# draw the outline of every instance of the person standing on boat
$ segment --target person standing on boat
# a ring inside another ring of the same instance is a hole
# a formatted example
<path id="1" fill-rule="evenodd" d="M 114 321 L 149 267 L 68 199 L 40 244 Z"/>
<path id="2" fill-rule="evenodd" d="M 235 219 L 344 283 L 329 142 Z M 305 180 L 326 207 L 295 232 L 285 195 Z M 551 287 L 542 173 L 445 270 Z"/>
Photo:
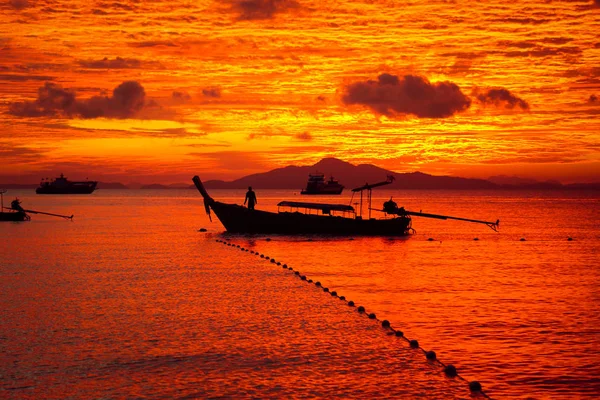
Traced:
<path id="1" fill-rule="evenodd" d="M 248 209 L 253 210 L 254 210 L 255 204 L 257 204 L 257 200 L 255 192 L 253 191 L 251 186 L 250 186 L 247 191 L 245 199 L 244 204 L 248 203 Z"/>

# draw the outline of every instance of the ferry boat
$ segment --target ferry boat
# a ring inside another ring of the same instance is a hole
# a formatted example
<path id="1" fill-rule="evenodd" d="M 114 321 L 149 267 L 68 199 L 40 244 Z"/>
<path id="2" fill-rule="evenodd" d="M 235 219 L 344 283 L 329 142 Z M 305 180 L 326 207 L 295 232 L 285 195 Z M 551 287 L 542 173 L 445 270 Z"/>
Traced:
<path id="1" fill-rule="evenodd" d="M 345 187 L 332 177 L 325 183 L 324 174 L 318 172 L 314 174 L 309 174 L 309 178 L 307 184 L 306 189 L 302 190 L 300 194 L 307 195 L 340 195 Z"/>
<path id="2" fill-rule="evenodd" d="M 368 236 L 406 236 L 413 233 L 411 216 L 417 216 L 440 219 L 452 219 L 485 224 L 494 230 L 498 229 L 499 221 L 491 222 L 409 211 L 397 206 L 391 199 L 383 204 L 383 209 L 377 210 L 384 214 L 382 218 L 371 218 L 371 190 L 375 187 L 391 183 L 393 178 L 371 185 L 367 184 L 352 191 L 361 193 L 361 200 L 359 213 L 351 205 L 282 201 L 278 203 L 278 212 L 273 212 L 247 208 L 240 205 L 223 203 L 215 200 L 209 195 L 198 176 L 194 176 L 192 180 L 200 193 L 203 197 L 205 209 L 210 219 L 212 210 L 228 232 L 246 234 L 280 234 L 293 235 L 322 234 Z M 362 191 L 367 191 L 368 218 L 362 218 Z M 303 209 L 304 213 L 298 210 Z"/>
<path id="3" fill-rule="evenodd" d="M 90 194 L 96 190 L 97 181 L 69 181 L 61 172 L 61 176 L 51 181 L 43 179 L 36 191 L 37 194 Z"/>

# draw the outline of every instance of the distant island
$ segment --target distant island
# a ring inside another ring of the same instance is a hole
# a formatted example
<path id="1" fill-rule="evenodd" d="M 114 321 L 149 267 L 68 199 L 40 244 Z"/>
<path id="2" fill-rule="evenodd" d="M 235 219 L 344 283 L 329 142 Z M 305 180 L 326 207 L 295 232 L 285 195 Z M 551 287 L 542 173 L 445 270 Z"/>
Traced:
<path id="1" fill-rule="evenodd" d="M 326 175 L 335 177 L 348 190 L 369 183 L 384 181 L 388 175 L 393 175 L 396 180 L 385 189 L 409 190 L 414 189 L 471 190 L 506 189 L 511 190 L 600 190 L 600 182 L 564 184 L 556 181 L 547 181 L 543 182 L 519 177 L 499 175 L 484 179 L 480 179 L 431 175 L 420 172 L 400 173 L 378 167 L 371 164 L 364 164 L 356 165 L 334 158 L 326 158 L 310 166 L 289 166 L 262 173 L 253 174 L 232 181 L 210 180 L 204 182 L 205 187 L 209 189 L 245 189 L 249 186 L 260 189 L 295 189 L 299 191 L 306 186 L 308 175 L 318 171 Z M 144 189 L 148 190 L 195 189 L 194 185 L 186 183 L 164 184 L 145 184 L 133 183 L 126 185 L 116 182 L 107 183 L 99 182 L 98 189 Z M 0 188 L 15 189 L 35 189 L 38 184 L 0 184 Z"/>
<path id="2" fill-rule="evenodd" d="M 548 189 L 557 190 L 566 189 L 589 190 L 600 190 L 600 182 L 594 183 L 580 183 L 564 185 L 555 181 L 542 182 L 515 177 L 496 176 L 487 180 L 447 176 L 438 176 L 426 174 L 421 172 L 401 173 L 388 170 L 369 164 L 356 165 L 334 158 L 326 158 L 311 166 L 289 166 L 272 170 L 264 173 L 254 174 L 228 182 L 220 180 L 209 180 L 204 183 L 207 189 L 244 189 L 250 186 L 263 189 L 296 189 L 300 190 L 305 187 L 309 173 L 318 171 L 335 178 L 346 187 L 346 190 L 361 186 L 367 183 L 373 183 L 385 180 L 388 175 L 392 175 L 397 179 L 385 189 L 433 189 L 456 190 L 509 189 Z"/>

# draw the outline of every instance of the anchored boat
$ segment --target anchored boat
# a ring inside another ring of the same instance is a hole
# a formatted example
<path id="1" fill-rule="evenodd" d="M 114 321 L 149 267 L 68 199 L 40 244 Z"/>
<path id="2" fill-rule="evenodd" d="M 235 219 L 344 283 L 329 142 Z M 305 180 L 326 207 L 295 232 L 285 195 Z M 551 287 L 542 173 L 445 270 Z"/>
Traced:
<path id="1" fill-rule="evenodd" d="M 203 197 L 205 209 L 210 218 L 212 209 L 227 231 L 232 233 L 283 234 L 291 235 L 300 234 L 322 234 L 345 235 L 374 236 L 406 236 L 413 232 L 411 216 L 417 216 L 442 219 L 455 219 L 486 224 L 493 229 L 497 229 L 499 222 L 494 223 L 490 222 L 438 215 L 413 212 L 400 208 L 391 200 L 385 203 L 383 210 L 376 210 L 384 213 L 383 218 L 370 218 L 371 210 L 371 192 L 372 188 L 391 183 L 393 179 L 371 185 L 367 184 L 352 191 L 361 192 L 361 206 L 358 216 L 355 208 L 349 205 L 283 201 L 278 204 L 278 212 L 273 212 L 251 209 L 239 205 L 223 203 L 215 200 L 209 195 L 198 176 L 194 176 L 192 180 Z M 369 219 L 362 218 L 362 191 L 367 191 L 369 210 Z"/>
<path id="2" fill-rule="evenodd" d="M 336 195 L 341 194 L 344 188 L 345 187 L 332 177 L 331 176 L 329 181 L 325 182 L 324 174 L 318 172 L 314 174 L 309 174 L 309 178 L 305 189 L 301 191 L 301 194 L 306 195 Z"/>
<path id="3" fill-rule="evenodd" d="M 39 187 L 35 190 L 37 194 L 89 194 L 96 190 L 97 181 L 70 181 L 61 173 L 60 177 L 53 180 L 42 180 Z"/>
<path id="4" fill-rule="evenodd" d="M 5 189 L 0 189 L 0 221 L 11 221 L 16 222 L 25 221 L 29 221 L 30 219 L 29 215 L 26 214 L 25 211 L 14 207 L 8 208 L 5 208 L 3 204 L 3 194 L 8 191 Z M 13 206 L 17 205 L 19 207 L 20 203 L 17 199 L 11 203 Z M 6 209 L 9 211 L 3 211 Z"/>

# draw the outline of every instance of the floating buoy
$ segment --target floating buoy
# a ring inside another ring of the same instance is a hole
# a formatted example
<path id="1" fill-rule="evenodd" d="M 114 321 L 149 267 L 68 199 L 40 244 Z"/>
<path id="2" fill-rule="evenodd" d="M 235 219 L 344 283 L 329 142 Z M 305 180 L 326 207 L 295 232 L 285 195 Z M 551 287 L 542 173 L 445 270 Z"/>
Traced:
<path id="1" fill-rule="evenodd" d="M 264 255 L 262 254 L 260 254 L 260 258 L 264 258 Z"/>
<path id="2" fill-rule="evenodd" d="M 436 360 L 436 355 L 435 351 L 427 351 L 426 354 L 426 358 L 429 360 Z"/>
<path id="3" fill-rule="evenodd" d="M 345 300 L 346 299 L 345 296 L 339 296 L 340 300 Z"/>
<path id="4" fill-rule="evenodd" d="M 321 284 L 318 280 L 315 284 L 317 286 L 321 286 Z"/>
<path id="5" fill-rule="evenodd" d="M 364 312 L 365 312 L 365 308 L 363 306 L 359 306 L 357 309 L 357 311 L 361 313 Z"/>
<path id="6" fill-rule="evenodd" d="M 430 237 L 431 238 L 426 239 L 429 241 L 434 241 L 434 239 Z"/>
<path id="7" fill-rule="evenodd" d="M 419 348 L 419 344 L 417 340 L 413 339 L 414 340 L 410 340 L 410 347 L 413 348 Z"/>
<path id="8" fill-rule="evenodd" d="M 329 288 L 325 287 L 323 287 L 323 291 L 325 292 L 329 292 Z"/>
<path id="9" fill-rule="evenodd" d="M 348 303 L 349 304 L 347 305 L 352 307 L 356 304 L 354 302 L 350 300 Z"/>
<path id="10" fill-rule="evenodd" d="M 288 267 L 287 264 L 283 264 L 283 268 L 287 268 Z"/>
<path id="11" fill-rule="evenodd" d="M 403 337 L 403 332 L 399 330 L 396 330 L 395 333 L 396 336 L 399 337 Z"/>
<path id="12" fill-rule="evenodd" d="M 382 327 L 387 328 L 391 327 L 390 326 L 390 322 L 387 320 L 383 320 L 382 323 Z"/>
<path id="13" fill-rule="evenodd" d="M 281 266 L 281 262 L 280 262 L 275 263 L 279 266 L 280 264 Z"/>
<path id="14" fill-rule="evenodd" d="M 300 275 L 300 272 L 299 271 L 295 271 L 295 275 Z"/>
<path id="15" fill-rule="evenodd" d="M 572 237 L 567 237 L 569 238 L 566 240 L 571 241 L 574 239 Z"/>
<path id="16" fill-rule="evenodd" d="M 214 240 L 217 242 L 220 242 L 220 240 L 218 239 Z"/>
<path id="17" fill-rule="evenodd" d="M 477 241 L 480 239 L 477 237 L 476 237 L 472 240 Z"/>
<path id="18" fill-rule="evenodd" d="M 336 291 L 332 291 L 330 294 L 333 296 L 337 296 L 337 292 Z"/>
<path id="19" fill-rule="evenodd" d="M 307 279 L 305 275 L 302 275 L 301 278 L 301 280 L 306 281 Z"/>
<path id="20" fill-rule="evenodd" d="M 313 280 L 312 279 L 308 279 L 307 283 L 308 282 L 309 283 L 313 283 Z"/>
<path id="21" fill-rule="evenodd" d="M 469 383 L 469 389 L 473 392 L 480 392 L 482 389 L 482 385 L 477 381 L 473 381 Z"/>
<path id="22" fill-rule="evenodd" d="M 275 263 L 275 260 L 273 259 L 271 259 L 271 263 Z"/>
<path id="23" fill-rule="evenodd" d="M 271 258 L 267 256 L 266 255 L 265 259 L 268 260 Z"/>
<path id="24" fill-rule="evenodd" d="M 449 377 L 456 377 L 458 373 L 457 374 L 457 370 L 453 365 L 449 364 L 444 369 L 444 373 Z"/>
<path id="25" fill-rule="evenodd" d="M 376 319 L 376 314 L 372 313 L 371 312 L 368 316 L 369 319 Z"/>

